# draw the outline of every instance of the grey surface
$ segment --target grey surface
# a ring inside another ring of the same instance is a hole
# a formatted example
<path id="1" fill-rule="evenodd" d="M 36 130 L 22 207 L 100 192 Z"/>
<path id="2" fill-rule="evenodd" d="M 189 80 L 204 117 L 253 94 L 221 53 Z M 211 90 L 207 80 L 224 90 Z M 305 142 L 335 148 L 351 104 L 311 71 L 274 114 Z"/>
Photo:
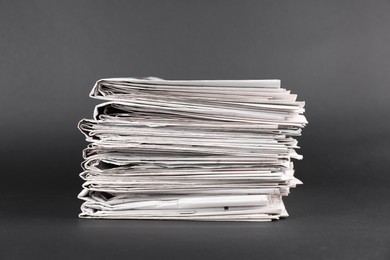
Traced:
<path id="1" fill-rule="evenodd" d="M 243 258 L 290 259 L 390 259 L 389 183 L 390 107 L 390 1 L 0 1 L 0 38 L 1 120 L 0 151 L 2 166 L 0 213 L 0 259 L 26 258 L 101 258 L 218 259 Z M 286 202 L 291 217 L 284 220 L 270 223 L 216 223 L 137 221 L 94 221 L 77 219 L 80 203 L 76 198 L 82 181 L 78 178 L 81 151 L 86 144 L 76 129 L 76 122 L 83 117 L 91 117 L 93 107 L 97 102 L 89 99 L 88 94 L 94 82 L 103 77 L 151 75 L 169 79 L 224 79 L 281 78 L 283 86 L 298 94 L 300 100 L 305 100 L 309 124 L 300 140 L 304 160 L 296 164 L 296 175 L 306 183 L 294 190 Z"/>

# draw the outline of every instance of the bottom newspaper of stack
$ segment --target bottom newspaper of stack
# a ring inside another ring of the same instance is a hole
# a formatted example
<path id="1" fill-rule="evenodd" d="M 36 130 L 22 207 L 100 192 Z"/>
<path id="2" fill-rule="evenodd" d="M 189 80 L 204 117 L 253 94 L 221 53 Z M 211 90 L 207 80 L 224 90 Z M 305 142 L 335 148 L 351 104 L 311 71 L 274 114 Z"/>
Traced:
<path id="1" fill-rule="evenodd" d="M 207 110 L 200 116 L 196 113 L 183 113 L 178 109 L 169 110 L 157 101 L 152 109 L 143 101 L 130 96 L 96 106 L 93 120 L 85 119 L 80 121 L 79 128 L 91 143 L 83 152 L 84 161 L 82 165 L 84 170 L 80 175 L 85 182 L 79 198 L 83 200 L 81 218 L 138 219 L 166 219 L 228 221 L 268 221 L 288 216 L 281 197 L 288 195 L 290 189 L 301 183 L 295 176 L 291 158 L 302 159 L 293 148 L 298 148 L 297 141 L 291 137 L 300 135 L 302 127 L 307 123 L 302 114 L 304 106 L 293 101 L 273 102 L 256 102 L 259 106 L 252 105 L 251 108 L 261 116 L 268 115 L 267 119 L 254 120 L 255 114 L 248 116 L 218 118 L 210 107 L 211 115 L 207 115 Z M 113 81 L 117 86 L 121 82 L 107 80 L 98 82 L 95 88 L 108 86 Z M 232 103 L 221 103 L 223 106 L 238 110 L 246 107 Z M 188 105 L 194 101 L 179 97 L 179 101 Z M 173 105 L 168 98 L 166 104 Z"/>

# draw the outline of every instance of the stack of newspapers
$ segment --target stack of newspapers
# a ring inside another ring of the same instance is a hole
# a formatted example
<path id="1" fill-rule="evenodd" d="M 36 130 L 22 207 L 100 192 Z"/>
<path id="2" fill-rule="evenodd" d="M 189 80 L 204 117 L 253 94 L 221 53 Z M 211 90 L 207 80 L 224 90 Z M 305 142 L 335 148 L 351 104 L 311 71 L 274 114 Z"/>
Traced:
<path id="1" fill-rule="evenodd" d="M 289 195 L 289 189 L 301 183 L 294 175 L 292 159 L 303 159 L 295 150 L 298 146 L 295 137 L 301 135 L 301 130 L 307 123 L 304 115 L 304 102 L 296 101 L 297 96 L 280 87 L 280 80 L 166 80 L 151 78 L 112 78 L 97 81 L 89 96 L 107 101 L 95 107 L 93 118 L 80 120 L 79 128 L 90 144 L 83 152 L 84 161 L 82 165 L 83 171 L 80 175 L 85 182 L 79 198 L 83 200 L 80 217 L 87 218 L 131 219 L 167 219 L 221 221 L 267 221 L 288 216 L 281 197 Z"/>

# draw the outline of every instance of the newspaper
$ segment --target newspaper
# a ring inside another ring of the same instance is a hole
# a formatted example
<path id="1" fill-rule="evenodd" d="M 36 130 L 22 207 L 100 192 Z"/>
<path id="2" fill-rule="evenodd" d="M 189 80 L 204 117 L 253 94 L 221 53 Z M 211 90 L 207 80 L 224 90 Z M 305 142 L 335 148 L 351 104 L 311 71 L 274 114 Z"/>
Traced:
<path id="1" fill-rule="evenodd" d="M 164 80 L 156 78 L 112 78 L 97 81 L 89 96 L 105 101 L 94 108 L 93 119 L 82 119 L 78 126 L 90 144 L 84 149 L 81 178 L 85 181 L 79 198 L 83 200 L 80 217 L 88 218 L 139 219 L 168 219 L 230 221 L 268 221 L 288 216 L 281 197 L 287 196 L 291 188 L 302 182 L 295 178 L 292 159 L 302 159 L 302 155 L 297 153 L 298 145 L 296 138 L 307 123 L 304 113 L 304 102 L 296 100 L 297 96 L 280 87 L 280 80 Z"/>

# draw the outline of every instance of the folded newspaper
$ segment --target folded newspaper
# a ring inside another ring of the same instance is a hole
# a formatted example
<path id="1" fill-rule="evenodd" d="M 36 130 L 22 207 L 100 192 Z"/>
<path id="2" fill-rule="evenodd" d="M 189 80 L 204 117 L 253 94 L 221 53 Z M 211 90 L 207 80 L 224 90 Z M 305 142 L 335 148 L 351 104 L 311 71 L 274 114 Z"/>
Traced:
<path id="1" fill-rule="evenodd" d="M 81 177 L 85 182 L 79 198 L 83 200 L 80 217 L 86 218 L 133 219 L 166 219 L 220 221 L 268 221 L 288 216 L 281 197 L 288 195 L 290 188 L 302 183 L 295 178 L 292 159 L 303 159 L 295 150 L 299 148 L 295 137 L 301 135 L 301 130 L 307 123 L 304 115 L 304 102 L 296 101 L 297 96 L 280 87 L 280 80 L 164 80 L 157 78 L 112 78 L 97 81 L 89 96 L 107 101 L 96 106 L 92 119 L 80 120 L 78 127 L 90 143 L 84 151 Z"/>

